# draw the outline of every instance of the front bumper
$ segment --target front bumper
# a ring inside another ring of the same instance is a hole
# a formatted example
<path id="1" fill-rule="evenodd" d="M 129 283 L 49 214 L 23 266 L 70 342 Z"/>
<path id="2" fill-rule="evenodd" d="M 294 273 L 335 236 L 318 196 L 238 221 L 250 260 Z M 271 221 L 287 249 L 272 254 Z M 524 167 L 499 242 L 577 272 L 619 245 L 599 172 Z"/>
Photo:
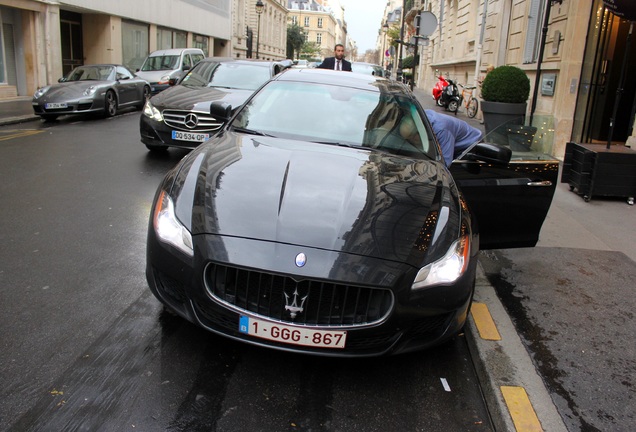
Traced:
<path id="1" fill-rule="evenodd" d="M 399 353 L 422 349 L 435 345 L 457 334 L 465 323 L 474 287 L 476 260 L 472 259 L 468 270 L 456 284 L 412 291 L 410 286 L 417 270 L 407 265 L 333 252 L 258 241 L 217 236 L 195 236 L 195 248 L 201 255 L 189 260 L 156 239 L 151 229 L 148 240 L 147 279 L 151 290 L 160 301 L 183 317 L 215 333 L 251 344 L 287 351 L 337 357 L 373 356 Z M 305 328 L 347 332 L 345 348 L 317 348 L 258 338 L 241 332 L 239 326 L 242 315 L 293 328 Z M 306 304 L 306 316 L 300 316 L 294 320 L 284 315 L 285 300 L 282 291 L 290 295 L 293 289 L 277 290 L 262 282 L 275 277 L 286 278 L 301 287 L 305 280 L 321 285 L 319 298 L 326 299 L 321 293 L 331 290 L 330 301 L 307 300 L 331 305 L 329 310 L 320 317 L 309 312 L 310 306 Z M 214 291 L 215 278 L 210 277 L 208 270 L 212 264 L 249 273 L 248 283 L 235 285 L 248 285 L 253 294 L 242 294 L 236 290 Z M 360 292 L 382 291 L 390 301 L 385 311 L 370 317 L 356 311 L 359 306 L 367 310 L 376 303 Z M 293 264 L 299 250 L 308 255 L 308 265 L 301 270 Z M 325 324 L 324 315 L 334 316 L 341 303 L 341 321 Z M 354 307 L 332 300 L 349 294 L 355 298 L 350 300 Z M 257 296 L 267 300 L 270 311 L 258 301 Z"/>
<path id="2" fill-rule="evenodd" d="M 32 104 L 35 115 L 72 115 L 93 113 L 100 112 L 104 112 L 104 101 L 97 98 L 81 98 L 64 102 L 67 106 L 64 108 L 46 109 L 46 102 L 42 101 L 33 101 Z"/>
<path id="3" fill-rule="evenodd" d="M 172 133 L 173 129 L 169 127 L 162 121 L 161 122 L 151 119 L 142 113 L 140 117 L 140 135 L 142 143 L 150 147 L 172 147 L 188 149 L 193 149 L 199 146 L 203 142 L 173 140 Z M 212 136 L 213 132 L 207 132 Z"/>

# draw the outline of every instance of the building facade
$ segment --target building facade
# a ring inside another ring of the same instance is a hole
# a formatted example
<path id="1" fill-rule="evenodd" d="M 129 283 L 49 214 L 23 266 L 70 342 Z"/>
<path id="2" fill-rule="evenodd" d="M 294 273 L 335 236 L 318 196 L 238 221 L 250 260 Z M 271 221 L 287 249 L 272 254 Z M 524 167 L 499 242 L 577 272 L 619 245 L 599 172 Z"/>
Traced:
<path id="1" fill-rule="evenodd" d="M 151 51 L 164 48 L 195 47 L 201 48 L 209 56 L 231 54 L 231 0 L 137 0 L 133 2 L 122 0 L 66 0 L 62 1 L 42 0 L 0 0 L 0 99 L 32 95 L 38 87 L 55 82 L 67 72 L 78 65 L 96 63 L 117 63 L 126 65 L 134 71 Z"/>
<path id="2" fill-rule="evenodd" d="M 626 77 L 636 72 L 636 44 L 628 45 L 629 22 L 620 19 L 605 8 L 602 0 L 489 0 L 476 2 L 469 0 L 424 0 L 418 6 L 411 2 L 405 18 L 407 37 L 415 34 L 414 17 L 421 11 L 428 11 L 436 15 L 439 23 L 434 33 L 429 36 L 426 46 L 419 47 L 420 60 L 416 85 L 424 90 L 432 89 L 440 73 L 463 84 L 477 85 L 489 66 L 514 65 L 525 71 L 530 80 L 531 90 L 527 116 L 539 130 L 536 138 L 541 141 L 544 151 L 563 158 L 566 142 L 601 143 L 607 140 L 611 123 L 614 143 L 636 144 L 633 128 L 636 109 L 636 85 L 633 80 L 626 80 L 623 88 L 619 88 L 620 75 L 626 71 Z M 615 109 L 617 114 L 614 122 L 610 121 Z M 543 57 L 539 57 L 543 45 Z"/>
<path id="3" fill-rule="evenodd" d="M 261 0 L 263 7 L 261 13 L 258 13 L 257 0 L 233 0 L 233 39 L 233 56 L 237 58 L 257 58 L 268 60 L 281 60 L 286 58 L 287 23 L 288 21 L 287 0 Z"/>
<path id="4" fill-rule="evenodd" d="M 302 28 L 305 36 L 305 41 L 315 43 L 319 48 L 320 52 L 318 56 L 321 58 L 332 56 L 335 44 L 342 44 L 346 46 L 346 33 L 334 14 L 328 9 L 315 0 L 289 0 L 287 6 L 289 11 L 288 20 L 288 24 L 297 24 Z"/>

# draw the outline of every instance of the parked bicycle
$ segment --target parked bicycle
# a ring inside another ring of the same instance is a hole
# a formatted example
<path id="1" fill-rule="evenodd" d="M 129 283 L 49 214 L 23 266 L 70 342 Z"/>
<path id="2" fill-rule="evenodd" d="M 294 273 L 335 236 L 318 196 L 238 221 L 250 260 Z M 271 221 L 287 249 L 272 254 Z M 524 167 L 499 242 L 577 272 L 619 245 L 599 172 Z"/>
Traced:
<path id="1" fill-rule="evenodd" d="M 461 84 L 458 86 L 462 87 L 462 91 L 460 95 L 459 106 L 463 105 L 465 107 L 467 116 L 470 118 L 474 118 L 478 112 L 479 104 L 478 100 L 473 95 L 473 93 L 476 88 L 475 86 L 464 86 Z"/>

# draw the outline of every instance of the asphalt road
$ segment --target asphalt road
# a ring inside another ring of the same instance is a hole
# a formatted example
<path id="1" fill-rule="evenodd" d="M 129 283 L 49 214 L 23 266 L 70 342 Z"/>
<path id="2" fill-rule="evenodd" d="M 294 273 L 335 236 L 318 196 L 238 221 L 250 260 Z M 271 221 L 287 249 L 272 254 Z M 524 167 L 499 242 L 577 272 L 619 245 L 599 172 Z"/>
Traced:
<path id="1" fill-rule="evenodd" d="M 330 430 L 365 431 L 484 431 L 493 430 L 464 335 L 440 347 L 423 352 L 387 358 L 338 360 L 295 355 L 244 345 L 215 336 L 165 312 L 151 294 L 145 280 L 145 238 L 151 202 L 162 175 L 187 153 L 172 149 L 165 155 L 151 155 L 139 141 L 138 124 L 139 112 L 129 112 L 111 119 L 88 118 L 66 119 L 51 123 L 36 122 L 0 127 L 0 195 L 2 202 L 0 265 L 0 430 L 180 431 L 237 430 L 264 431 Z"/>

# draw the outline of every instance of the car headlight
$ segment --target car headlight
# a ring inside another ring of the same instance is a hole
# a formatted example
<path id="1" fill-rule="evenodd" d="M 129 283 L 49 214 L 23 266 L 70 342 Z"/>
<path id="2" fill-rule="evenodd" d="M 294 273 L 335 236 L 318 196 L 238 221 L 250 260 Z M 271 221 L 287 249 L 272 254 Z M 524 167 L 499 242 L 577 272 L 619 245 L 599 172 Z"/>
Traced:
<path id="1" fill-rule="evenodd" d="M 94 94 L 96 92 L 97 88 L 97 87 L 93 85 L 89 87 L 82 93 L 86 96 L 90 96 Z"/>
<path id="2" fill-rule="evenodd" d="M 158 80 L 157 84 L 168 84 L 171 77 L 169 76 L 171 75 L 164 75 Z"/>
<path id="3" fill-rule="evenodd" d="M 193 257 L 193 252 L 192 237 L 190 233 L 178 220 L 175 214 L 173 201 L 165 191 L 161 191 L 155 206 L 153 216 L 153 223 L 154 229 L 159 239 L 174 246 L 189 256 Z"/>
<path id="4" fill-rule="evenodd" d="M 420 269 L 412 285 L 412 289 L 416 290 L 435 285 L 448 285 L 453 283 L 461 277 L 468 267 L 470 256 L 470 236 L 466 235 L 461 237 L 453 243 L 444 256 L 435 262 L 431 263 Z"/>
<path id="5" fill-rule="evenodd" d="M 163 118 L 161 112 L 151 104 L 150 100 L 146 100 L 143 110 L 144 115 L 148 117 L 157 121 L 163 121 Z"/>
<path id="6" fill-rule="evenodd" d="M 35 99 L 42 97 L 50 88 L 50 86 L 46 86 L 44 87 L 38 88 L 34 94 L 34 98 L 37 98 Z"/>

